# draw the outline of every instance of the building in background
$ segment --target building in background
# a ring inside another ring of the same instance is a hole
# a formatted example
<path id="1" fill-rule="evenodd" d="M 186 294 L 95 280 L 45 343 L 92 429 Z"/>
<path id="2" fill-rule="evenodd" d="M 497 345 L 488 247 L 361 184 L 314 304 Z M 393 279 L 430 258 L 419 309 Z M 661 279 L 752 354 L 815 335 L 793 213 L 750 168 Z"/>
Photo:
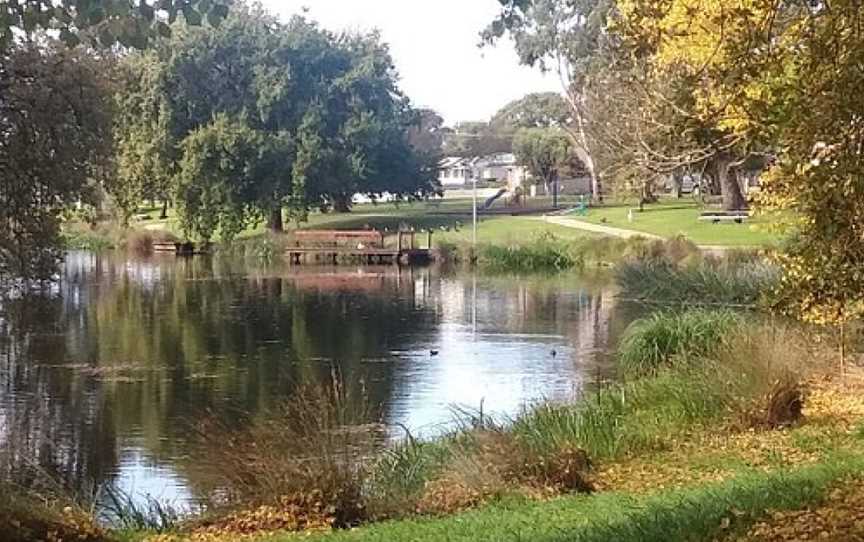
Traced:
<path id="1" fill-rule="evenodd" d="M 475 179 L 479 182 L 494 183 L 499 183 L 512 189 L 528 181 L 530 176 L 526 169 L 517 163 L 515 155 L 511 153 L 496 153 L 490 155 L 466 158 L 458 157 L 448 157 L 442 160 L 439 173 L 439 182 L 443 188 L 454 187 L 463 187 Z"/>

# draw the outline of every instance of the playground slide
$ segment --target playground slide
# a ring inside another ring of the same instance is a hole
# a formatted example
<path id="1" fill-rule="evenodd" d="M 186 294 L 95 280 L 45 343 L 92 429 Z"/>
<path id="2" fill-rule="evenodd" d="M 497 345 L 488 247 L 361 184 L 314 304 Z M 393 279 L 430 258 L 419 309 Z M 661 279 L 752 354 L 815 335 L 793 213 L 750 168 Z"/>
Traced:
<path id="1" fill-rule="evenodd" d="M 494 195 L 486 200 L 481 207 L 481 210 L 486 210 L 490 208 L 494 203 L 496 201 L 508 191 L 506 188 L 502 188 Z"/>

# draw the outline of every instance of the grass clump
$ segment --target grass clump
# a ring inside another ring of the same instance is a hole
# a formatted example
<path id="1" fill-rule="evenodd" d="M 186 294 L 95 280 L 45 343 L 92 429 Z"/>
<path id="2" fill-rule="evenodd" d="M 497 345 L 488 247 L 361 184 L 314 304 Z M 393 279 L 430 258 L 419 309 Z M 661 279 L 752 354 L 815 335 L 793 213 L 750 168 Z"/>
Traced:
<path id="1" fill-rule="evenodd" d="M 664 304 L 718 306 L 758 306 L 765 295 L 774 289 L 778 283 L 779 274 L 776 268 L 759 258 L 745 258 L 737 255 L 733 258 L 718 260 L 708 258 L 692 260 L 679 264 L 665 259 L 640 258 L 623 263 L 616 269 L 616 279 L 622 290 L 622 295 L 630 299 Z"/>
<path id="2" fill-rule="evenodd" d="M 662 367 L 667 366 L 674 360 L 703 358 L 730 346 L 730 343 L 739 337 L 739 332 L 744 323 L 744 318 L 738 313 L 728 310 L 709 310 L 697 309 L 678 313 L 668 312 L 661 312 L 633 322 L 627 329 L 619 347 L 618 359 L 621 367 L 627 374 L 650 374 Z"/>
<path id="3" fill-rule="evenodd" d="M 103 514 L 114 529 L 124 532 L 135 532 L 166 533 L 176 529 L 182 517 L 182 513 L 172 506 L 149 495 L 137 496 L 118 487 L 111 485 L 106 485 L 100 489 L 99 496 Z"/>
<path id="4" fill-rule="evenodd" d="M 478 261 L 481 266 L 490 270 L 520 273 L 553 272 L 568 271 L 582 266 L 582 258 L 573 244 L 552 239 L 545 239 L 534 243 L 504 246 L 494 245 L 481 245 L 478 249 Z"/>

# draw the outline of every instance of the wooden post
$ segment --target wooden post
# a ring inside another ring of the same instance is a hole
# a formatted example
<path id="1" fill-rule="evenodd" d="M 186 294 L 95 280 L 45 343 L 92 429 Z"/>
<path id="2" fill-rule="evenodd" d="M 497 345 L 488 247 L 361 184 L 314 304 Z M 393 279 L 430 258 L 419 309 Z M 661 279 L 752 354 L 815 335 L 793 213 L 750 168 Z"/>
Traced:
<path id="1" fill-rule="evenodd" d="M 427 249 L 430 250 L 432 249 L 432 230 L 430 227 L 427 231 Z"/>
<path id="2" fill-rule="evenodd" d="M 402 232 L 400 229 L 397 233 L 397 251 L 400 255 L 402 251 Z"/>

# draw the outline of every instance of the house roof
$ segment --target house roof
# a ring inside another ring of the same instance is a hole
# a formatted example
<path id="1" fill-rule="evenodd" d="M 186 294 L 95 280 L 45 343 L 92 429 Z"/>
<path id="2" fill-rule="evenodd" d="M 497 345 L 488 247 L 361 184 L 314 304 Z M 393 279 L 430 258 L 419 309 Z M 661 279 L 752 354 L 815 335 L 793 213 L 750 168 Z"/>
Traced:
<path id="1" fill-rule="evenodd" d="M 464 167 L 470 165 L 470 160 L 466 158 L 458 157 L 444 157 L 439 164 L 440 169 L 447 169 L 457 167 Z"/>
<path id="2" fill-rule="evenodd" d="M 497 153 L 483 156 L 477 156 L 468 158 L 458 157 L 447 157 L 441 160 L 438 166 L 442 169 L 447 169 L 457 167 L 505 167 L 518 165 L 514 153 Z"/>

